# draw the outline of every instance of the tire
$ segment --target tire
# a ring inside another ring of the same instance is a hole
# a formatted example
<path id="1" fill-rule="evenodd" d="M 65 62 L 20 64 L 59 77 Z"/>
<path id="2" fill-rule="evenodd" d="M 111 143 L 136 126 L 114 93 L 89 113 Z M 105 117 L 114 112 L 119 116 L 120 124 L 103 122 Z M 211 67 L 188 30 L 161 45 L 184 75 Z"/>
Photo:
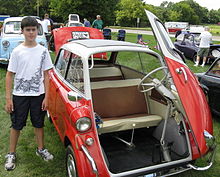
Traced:
<path id="1" fill-rule="evenodd" d="M 193 62 L 196 63 L 197 59 L 197 54 L 196 52 L 193 56 Z M 200 66 L 203 62 L 203 58 L 200 57 L 200 61 L 199 64 Z"/>
<path id="2" fill-rule="evenodd" d="M 68 145 L 66 152 L 66 166 L 67 176 L 70 177 L 78 177 L 77 172 L 76 166 L 74 153 L 73 149 L 71 145 Z"/>
<path id="3" fill-rule="evenodd" d="M 193 57 L 193 62 L 196 63 L 197 58 L 197 54 L 194 54 Z"/>

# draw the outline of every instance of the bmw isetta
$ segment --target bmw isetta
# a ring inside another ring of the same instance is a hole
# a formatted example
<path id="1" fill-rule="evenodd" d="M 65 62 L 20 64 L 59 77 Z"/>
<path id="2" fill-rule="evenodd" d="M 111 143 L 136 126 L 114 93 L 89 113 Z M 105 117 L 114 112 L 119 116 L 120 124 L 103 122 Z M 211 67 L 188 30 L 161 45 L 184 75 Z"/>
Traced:
<path id="1" fill-rule="evenodd" d="M 128 42 L 98 39 L 75 40 L 63 45 L 60 49 L 55 62 L 55 67 L 50 72 L 50 100 L 48 113 L 66 149 L 66 164 L 68 177 L 115 177 L 148 175 L 153 176 L 165 176 L 180 173 L 190 169 L 199 170 L 206 170 L 212 166 L 216 147 L 214 138 L 211 113 L 204 94 L 195 76 L 185 64 L 181 55 L 175 48 L 163 24 L 151 12 L 146 11 L 148 17 L 161 51 L 159 54 L 145 46 Z M 197 166 L 196 160 L 202 158 L 207 159 L 205 166 Z"/>

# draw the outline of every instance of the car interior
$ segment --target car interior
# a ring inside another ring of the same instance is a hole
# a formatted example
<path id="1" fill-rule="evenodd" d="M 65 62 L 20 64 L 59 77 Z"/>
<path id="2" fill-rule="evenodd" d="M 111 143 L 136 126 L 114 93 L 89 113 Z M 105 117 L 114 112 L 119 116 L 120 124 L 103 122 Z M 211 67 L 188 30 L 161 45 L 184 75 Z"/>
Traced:
<path id="1" fill-rule="evenodd" d="M 157 164 L 161 164 L 185 158 L 189 156 L 189 148 L 187 142 L 187 137 L 185 133 L 186 129 L 182 115 L 177 108 L 182 106 L 177 102 L 178 96 L 177 91 L 173 91 L 172 96 L 164 96 L 171 94 L 167 88 L 156 89 L 150 83 L 150 90 L 147 83 L 154 79 L 151 75 L 143 80 L 146 74 L 129 67 L 122 65 L 117 62 L 112 63 L 111 60 L 107 62 L 99 61 L 95 62 L 94 67 L 90 69 L 90 75 L 92 98 L 98 132 L 100 141 L 105 159 L 110 171 L 113 173 L 119 173 Z M 167 81 L 162 81 L 168 85 Z"/>

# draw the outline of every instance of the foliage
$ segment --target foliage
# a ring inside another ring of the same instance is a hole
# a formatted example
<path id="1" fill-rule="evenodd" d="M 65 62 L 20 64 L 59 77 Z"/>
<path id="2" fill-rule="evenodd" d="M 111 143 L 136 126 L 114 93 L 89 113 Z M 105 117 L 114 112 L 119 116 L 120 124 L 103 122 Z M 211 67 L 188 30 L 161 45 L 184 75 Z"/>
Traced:
<path id="1" fill-rule="evenodd" d="M 54 21 L 63 23 L 68 20 L 68 15 L 74 13 L 79 14 L 81 19 L 86 18 L 91 22 L 95 19 L 97 14 L 101 15 L 104 22 L 105 26 L 113 25 L 117 24 L 123 26 L 133 26 L 137 27 L 137 18 L 140 18 L 140 22 L 139 26 L 143 27 L 144 26 L 149 25 L 145 14 L 144 9 L 151 11 L 163 21 L 186 21 L 191 24 L 212 23 L 217 24 L 220 20 L 220 10 L 209 10 L 205 7 L 202 7 L 197 3 L 193 0 L 183 0 L 177 3 L 169 2 L 169 0 L 162 2 L 160 6 L 155 6 L 147 4 L 147 0 L 0 0 L 0 11 L 1 15 L 19 16 L 32 15 L 37 15 L 39 9 L 39 16 L 42 17 L 45 13 L 49 13 L 51 17 Z"/>
<path id="2" fill-rule="evenodd" d="M 147 15 L 144 14 L 144 3 L 143 3 L 139 0 L 121 0 L 118 5 L 118 10 L 116 12 L 116 23 L 122 26 L 128 26 L 128 25 L 132 26 L 136 26 L 136 22 L 137 18 L 142 18 Z"/>
<path id="3" fill-rule="evenodd" d="M 68 20 L 68 15 L 71 14 L 78 14 L 82 18 L 80 19 L 86 18 L 91 22 L 95 19 L 97 14 L 100 14 L 104 22 L 104 25 L 107 25 L 114 24 L 115 19 L 114 12 L 116 8 L 116 4 L 118 3 L 118 0 L 110 0 L 112 1 L 106 0 L 59 0 L 61 1 L 54 0 L 50 0 L 51 16 L 55 16 L 64 21 Z"/>

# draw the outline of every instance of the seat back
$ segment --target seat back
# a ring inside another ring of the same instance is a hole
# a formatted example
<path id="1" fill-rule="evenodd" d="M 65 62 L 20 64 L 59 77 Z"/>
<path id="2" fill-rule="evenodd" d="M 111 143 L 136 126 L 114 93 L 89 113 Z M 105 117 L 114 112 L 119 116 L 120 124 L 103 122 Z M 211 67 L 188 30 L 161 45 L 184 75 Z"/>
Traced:
<path id="1" fill-rule="evenodd" d="M 105 67 L 103 68 L 92 68 L 90 71 L 90 80 L 93 82 L 107 80 L 119 80 L 123 79 L 122 73 L 120 69 L 116 67 Z"/>
<path id="2" fill-rule="evenodd" d="M 128 79 L 130 80 L 109 81 L 95 82 L 91 84 L 92 90 L 92 94 L 94 110 L 103 118 L 109 118 L 127 116 L 137 114 L 147 114 L 147 107 L 146 100 L 144 94 L 138 91 L 138 84 L 140 81 L 140 79 Z"/>

